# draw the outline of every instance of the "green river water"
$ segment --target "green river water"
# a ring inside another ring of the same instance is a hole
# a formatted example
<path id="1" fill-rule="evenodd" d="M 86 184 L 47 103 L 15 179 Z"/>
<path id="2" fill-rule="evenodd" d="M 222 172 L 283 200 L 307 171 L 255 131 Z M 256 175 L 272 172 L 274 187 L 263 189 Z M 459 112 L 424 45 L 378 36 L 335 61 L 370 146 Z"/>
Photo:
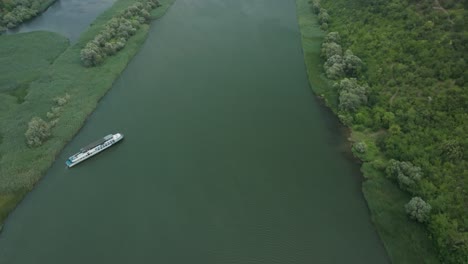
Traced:
<path id="1" fill-rule="evenodd" d="M 359 167 L 345 154 L 346 142 L 337 119 L 316 100 L 308 84 L 301 47 L 294 0 L 273 0 L 177 0 L 164 17 L 153 23 L 148 39 L 78 134 L 63 151 L 45 177 L 9 217 L 0 237 L 0 263 L 45 263 L 49 264 L 98 263 L 202 263 L 266 263 L 388 263 L 388 258 L 373 226 L 361 190 Z M 65 169 L 65 159 L 91 141 L 112 132 L 123 132 L 126 137 L 122 143 L 71 169 Z"/>

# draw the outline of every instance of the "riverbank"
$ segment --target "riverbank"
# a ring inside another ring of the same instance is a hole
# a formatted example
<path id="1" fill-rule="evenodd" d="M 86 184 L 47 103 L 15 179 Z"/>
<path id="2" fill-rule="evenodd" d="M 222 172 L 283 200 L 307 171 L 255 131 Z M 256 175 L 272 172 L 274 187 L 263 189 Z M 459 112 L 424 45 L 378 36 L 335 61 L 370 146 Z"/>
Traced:
<path id="1" fill-rule="evenodd" d="M 86 119 L 96 107 L 98 102 L 112 86 L 113 83 L 136 53 L 147 37 L 149 25 L 143 25 L 132 38 L 128 40 L 124 49 L 101 65 L 91 68 L 83 67 L 80 60 L 80 51 L 102 28 L 105 23 L 115 15 L 136 2 L 135 0 L 119 0 L 110 8 L 100 15 L 82 35 L 76 44 L 67 48 L 60 56 L 56 58 L 42 75 L 30 83 L 23 101 L 14 102 L 14 96 L 5 96 L 3 100 L 9 100 L 8 106 L 0 117 L 0 158 L 0 225 L 3 223 L 8 214 L 34 186 L 41 178 L 54 161 L 57 155 L 79 130 L 83 125 Z M 70 96 L 69 102 L 60 109 L 58 122 L 52 129 L 52 137 L 39 147 L 35 148 L 27 147 L 23 136 L 32 117 L 37 116 L 47 120 L 46 113 L 55 106 L 53 99 L 66 94 Z M 153 20 L 162 16 L 175 0 L 162 0 L 160 7 L 152 11 L 151 16 Z M 16 35 L 11 37 L 20 39 L 22 35 Z"/>
<path id="2" fill-rule="evenodd" d="M 364 161 L 361 170 L 365 178 L 362 189 L 370 210 L 372 219 L 390 257 L 393 263 L 417 263 L 423 260 L 427 263 L 438 263 L 437 257 L 428 233 L 423 226 L 409 220 L 404 211 L 404 206 L 411 197 L 397 188 L 397 186 L 385 177 L 380 165 L 386 160 L 375 147 L 376 136 L 355 131 L 351 131 L 350 141 L 354 142 L 361 141 L 366 142 L 369 149 L 366 155 L 358 157 Z M 322 66 L 324 61 L 320 58 L 321 46 L 325 34 L 317 23 L 317 17 L 312 11 L 312 4 L 307 0 L 296 0 L 298 20 L 302 37 L 303 52 L 310 84 L 313 91 L 325 101 L 326 105 L 338 115 L 338 107 L 336 103 L 338 99 L 338 92 L 333 87 L 333 82 L 327 79 L 324 75 Z"/>

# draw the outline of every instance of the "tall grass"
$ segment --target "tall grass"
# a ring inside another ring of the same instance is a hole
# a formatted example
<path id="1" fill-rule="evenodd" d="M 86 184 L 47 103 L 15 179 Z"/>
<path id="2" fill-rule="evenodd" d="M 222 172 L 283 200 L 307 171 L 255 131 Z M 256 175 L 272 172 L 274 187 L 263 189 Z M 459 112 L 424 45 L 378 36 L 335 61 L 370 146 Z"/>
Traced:
<path id="1" fill-rule="evenodd" d="M 39 78 L 30 84 L 29 91 L 22 104 L 17 104 L 14 99 L 0 95 L 0 99 L 9 106 L 4 113 L 0 114 L 0 133 L 3 137 L 0 150 L 0 225 L 7 215 L 22 198 L 25 193 L 30 190 L 52 164 L 55 158 L 61 150 L 72 138 L 82 126 L 87 118 L 95 108 L 99 100 L 111 87 L 113 82 L 125 68 L 128 63 L 137 52 L 148 34 L 149 26 L 144 24 L 135 35 L 128 40 L 126 47 L 117 54 L 109 58 L 101 65 L 91 68 L 86 68 L 81 65 L 80 56 L 80 51 L 88 41 L 92 39 L 102 28 L 105 23 L 115 15 L 136 2 L 136 0 L 118 0 L 113 6 L 98 17 L 86 32 L 81 35 L 79 41 L 74 45 L 65 50 Z M 46 112 L 53 106 L 52 98 L 66 94 L 67 92 L 71 97 L 70 102 L 63 107 L 59 122 L 52 130 L 53 137 L 37 148 L 30 148 L 26 146 L 24 136 L 29 120 L 36 115 L 45 119 Z M 160 7 L 154 10 L 152 14 L 154 18 L 161 17 L 174 0 L 162 0 Z"/>
<path id="2" fill-rule="evenodd" d="M 27 33 L 14 35 L 8 35 L 0 36 L 0 92 L 12 90 L 23 86 L 27 86 L 33 81 L 40 77 L 51 64 L 68 46 L 68 40 L 64 37 L 56 33 L 41 31 Z"/>
<path id="3" fill-rule="evenodd" d="M 382 164 L 386 164 L 386 159 L 376 149 L 374 136 L 352 131 L 351 141 L 365 141 L 368 147 L 367 154 L 358 157 L 364 161 L 361 170 L 365 178 L 362 189 L 369 208 L 372 220 L 393 263 L 438 263 L 434 248 L 427 231 L 424 227 L 408 219 L 404 211 L 404 204 L 411 198 L 385 177 L 382 171 Z M 296 0 L 298 20 L 301 33 L 304 57 L 310 84 L 313 91 L 325 100 L 326 104 L 337 114 L 338 95 L 332 84 L 324 75 L 322 66 L 323 62 L 320 57 L 321 45 L 325 34 L 317 23 L 317 18 L 312 11 L 312 6 L 309 0 Z"/>

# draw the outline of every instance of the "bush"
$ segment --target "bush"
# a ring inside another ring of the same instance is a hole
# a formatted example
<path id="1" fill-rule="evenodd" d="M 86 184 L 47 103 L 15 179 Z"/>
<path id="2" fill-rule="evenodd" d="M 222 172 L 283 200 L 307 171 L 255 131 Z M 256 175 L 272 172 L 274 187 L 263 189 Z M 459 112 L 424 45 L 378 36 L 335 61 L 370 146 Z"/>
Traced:
<path id="1" fill-rule="evenodd" d="M 339 33 L 337 32 L 331 32 L 327 34 L 324 39 L 324 43 L 329 43 L 333 42 L 339 44 L 341 43 L 341 39 Z"/>
<path id="2" fill-rule="evenodd" d="M 81 50 L 80 55 L 81 59 L 83 63 L 86 67 L 95 66 L 101 63 L 104 59 L 101 53 L 101 50 L 95 43 L 91 42 L 87 44 L 85 48 Z"/>
<path id="3" fill-rule="evenodd" d="M 60 97 L 55 97 L 53 100 L 54 103 L 59 106 L 63 106 L 63 105 L 67 104 L 71 97 L 67 92 L 64 96 Z"/>
<path id="4" fill-rule="evenodd" d="M 392 178 L 397 180 L 401 189 L 414 193 L 417 187 L 417 184 L 421 179 L 423 175 L 420 167 L 415 166 L 409 162 L 403 162 L 391 159 L 386 169 L 386 173 L 388 177 Z"/>
<path id="5" fill-rule="evenodd" d="M 367 146 L 365 142 L 360 141 L 360 142 L 355 143 L 353 146 L 353 150 L 358 153 L 360 154 L 364 154 L 366 151 L 367 150 Z"/>
<path id="6" fill-rule="evenodd" d="M 321 30 L 326 31 L 328 30 L 328 23 L 322 23 L 320 27 Z"/>
<path id="7" fill-rule="evenodd" d="M 359 74 L 358 73 L 362 66 L 362 62 L 360 58 L 354 55 L 351 50 L 347 49 L 343 58 L 344 70 L 346 76 L 351 77 L 355 77 Z"/>
<path id="8" fill-rule="evenodd" d="M 320 13 L 321 8 L 320 4 L 318 0 L 313 0 L 312 5 L 312 9 L 313 13 L 318 14 Z"/>
<path id="9" fill-rule="evenodd" d="M 339 109 L 345 111 L 350 112 L 354 112 L 360 107 L 367 104 L 367 94 L 366 96 L 367 85 L 359 85 L 356 79 L 352 78 L 348 79 L 349 78 L 345 78 L 335 85 L 339 92 Z"/>
<path id="10" fill-rule="evenodd" d="M 159 1 L 143 0 L 131 6 L 130 6 L 121 13 L 113 18 L 106 24 L 101 32 L 81 50 L 81 60 L 84 66 L 89 67 L 98 65 L 104 61 L 107 56 L 112 56 L 124 47 L 127 40 L 128 39 L 135 34 L 142 24 L 147 23 L 151 17 L 149 11 L 154 8 L 160 6 Z"/>
<path id="11" fill-rule="evenodd" d="M 321 53 L 324 58 L 327 59 L 328 59 L 333 56 L 336 55 L 342 56 L 342 49 L 340 45 L 334 42 L 324 42 L 322 45 Z"/>
<path id="12" fill-rule="evenodd" d="M 419 197 L 413 197 L 405 206 L 406 213 L 408 214 L 411 219 L 416 220 L 421 223 L 426 222 L 429 218 L 429 217 L 432 207 L 422 199 Z"/>
<path id="13" fill-rule="evenodd" d="M 30 147 L 36 147 L 42 145 L 43 142 L 51 136 L 51 127 L 49 124 L 39 117 L 33 117 L 29 123 L 28 124 L 28 128 L 25 134 L 27 145 Z"/>
<path id="14" fill-rule="evenodd" d="M 328 13 L 327 14 L 327 10 L 322 8 L 321 10 L 320 8 L 320 12 L 318 16 L 319 23 L 320 25 L 324 23 L 328 23 L 330 19 L 330 17 Z"/>

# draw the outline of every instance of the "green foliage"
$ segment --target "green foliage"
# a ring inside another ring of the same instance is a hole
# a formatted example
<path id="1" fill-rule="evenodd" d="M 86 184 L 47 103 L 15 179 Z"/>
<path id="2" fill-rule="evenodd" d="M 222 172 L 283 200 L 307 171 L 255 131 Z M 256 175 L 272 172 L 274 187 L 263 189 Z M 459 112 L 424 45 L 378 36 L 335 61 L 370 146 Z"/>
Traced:
<path id="1" fill-rule="evenodd" d="M 411 193 L 416 193 L 418 186 L 419 181 L 422 179 L 422 175 L 421 168 L 413 165 L 409 162 L 403 162 L 391 159 L 386 170 L 387 176 L 393 179 L 398 181 L 400 188 L 407 191 Z"/>
<path id="2" fill-rule="evenodd" d="M 422 199 L 419 197 L 413 197 L 405 206 L 405 210 L 411 219 L 416 220 L 421 223 L 426 222 L 429 218 L 430 213 L 432 209 L 432 207 Z"/>
<path id="3" fill-rule="evenodd" d="M 338 44 L 334 42 L 324 42 L 322 46 L 322 54 L 324 58 L 328 59 L 336 55 L 340 56 L 341 58 L 342 54 L 342 50 L 341 45 Z"/>
<path id="4" fill-rule="evenodd" d="M 335 80 L 340 79 L 344 77 L 356 77 L 361 70 L 363 64 L 360 58 L 354 55 L 351 50 L 347 49 L 343 57 L 343 52 L 342 48 L 340 44 L 341 40 L 339 33 L 335 32 L 329 32 L 325 38 L 322 44 L 322 48 L 321 53 L 323 58 L 326 60 L 324 64 L 324 68 L 326 75 L 329 79 Z"/>
<path id="5" fill-rule="evenodd" d="M 330 17 L 326 9 L 321 8 L 319 13 L 318 18 L 320 24 L 328 23 L 330 19 Z"/>
<path id="6" fill-rule="evenodd" d="M 339 108 L 344 111 L 349 112 L 354 112 L 360 107 L 367 104 L 367 97 L 366 93 L 367 87 L 364 85 L 359 85 L 355 78 L 345 78 L 335 85 L 339 92 Z"/>
<path id="7" fill-rule="evenodd" d="M 368 203 L 372 218 L 386 248 L 392 263 L 438 263 L 432 241 L 428 239 L 427 232 L 423 226 L 416 221 L 410 220 L 404 209 L 405 205 L 411 197 L 399 190 L 397 186 L 388 179 L 380 175 L 381 170 L 378 166 L 376 161 L 364 163 L 362 169 L 367 179 L 363 184 L 363 192 Z"/>
<path id="8" fill-rule="evenodd" d="M 15 35 L 8 35 L 0 36 L 0 93 L 5 92 L 11 92 L 23 88 L 26 90 L 31 82 L 41 76 L 55 59 L 68 47 L 68 40 L 64 37 L 52 32 L 39 31 Z M 41 42 L 36 40 L 41 38 Z"/>
<path id="9" fill-rule="evenodd" d="M 362 154 L 366 152 L 367 148 L 367 146 L 365 142 L 359 141 L 361 142 L 358 142 L 354 144 L 353 145 L 353 151 L 358 152 L 356 153 Z"/>
<path id="10" fill-rule="evenodd" d="M 468 157 L 465 150 L 468 146 L 466 134 L 468 130 L 468 74 L 467 70 L 468 52 L 468 33 L 464 24 L 468 15 L 464 2 L 450 1 L 416 1 L 408 0 L 370 1 L 322 0 L 320 5 L 333 15 L 327 21 L 330 32 L 339 32 L 341 49 L 352 49 L 354 54 L 346 52 L 341 59 L 335 58 L 324 65 L 325 73 L 332 78 L 352 77 L 368 84 L 367 94 L 368 100 L 366 107 L 352 108 L 352 126 L 368 133 L 383 131 L 376 144 L 384 158 L 407 161 L 396 166 L 397 161 L 390 162 L 390 166 L 395 166 L 400 172 L 393 177 L 401 188 L 430 203 L 435 214 L 425 223 L 444 263 L 468 263 L 468 214 L 466 201 L 468 201 Z M 348 95 L 342 99 L 348 102 L 357 101 L 355 97 Z M 418 176 L 423 170 L 425 178 Z M 419 172 L 411 171 L 419 167 Z"/>
<path id="11" fill-rule="evenodd" d="M 149 29 L 148 25 L 141 25 L 141 29 L 126 43 L 126 48 L 114 56 L 110 57 L 98 67 L 90 68 L 83 68 L 80 59 L 80 50 L 102 30 L 107 22 L 116 14 L 120 13 L 131 5 L 135 4 L 136 0 L 117 0 L 114 5 L 99 16 L 88 29 L 80 37 L 77 43 L 64 51 L 60 49 L 59 57 L 55 56 L 41 72 L 40 76 L 29 83 L 29 88 L 24 103 L 18 104 L 15 97 L 0 92 L 0 133 L 2 137 L 0 148 L 0 226 L 7 215 L 22 198 L 37 182 L 45 173 L 61 150 L 72 138 L 82 126 L 89 115 L 95 108 L 98 102 L 111 86 L 114 81 L 125 68 L 129 61 L 136 53 L 145 40 Z M 35 116 L 42 116 L 48 112 L 60 114 L 60 120 L 58 124 L 56 116 L 51 117 L 49 122 L 43 121 L 50 125 L 53 136 L 44 141 L 42 145 L 32 148 L 28 147 L 22 136 L 27 129 L 29 121 Z M 9 45 L 4 47 L 18 47 L 40 43 L 52 43 L 48 38 L 53 38 L 56 34 L 40 32 L 0 36 L 0 48 L 5 40 L 10 39 Z M 161 0 L 162 6 L 150 12 L 152 20 L 162 16 L 174 0 Z M 60 46 L 45 46 L 33 52 L 50 54 L 53 47 L 58 49 L 53 52 L 58 52 Z M 12 62 L 19 54 L 10 51 L 1 58 Z M 24 36 L 30 34 L 34 36 L 29 42 L 23 42 Z"/>
<path id="12" fill-rule="evenodd" d="M 23 22 L 28 20 L 36 16 L 45 10 L 48 6 L 52 4 L 56 0 L 22 0 L 20 1 L 0 1 L 0 28 L 7 28 L 11 29 L 17 26 Z"/>
<path id="13" fill-rule="evenodd" d="M 37 147 L 41 145 L 46 140 L 51 136 L 51 125 L 39 117 L 33 117 L 29 123 L 28 124 L 28 128 L 25 134 L 27 144 L 31 147 Z"/>
<path id="14" fill-rule="evenodd" d="M 332 80 L 335 80 L 343 78 L 345 74 L 344 69 L 343 59 L 341 55 L 336 54 L 328 58 L 324 65 L 325 72 L 327 77 Z"/>
<path id="15" fill-rule="evenodd" d="M 315 14 L 319 14 L 320 13 L 320 9 L 321 9 L 319 0 L 313 0 L 312 3 L 312 10 Z"/>
<path id="16" fill-rule="evenodd" d="M 139 1 L 125 9 L 124 11 L 117 15 L 109 21 L 101 32 L 94 37 L 94 39 L 87 43 L 85 47 L 81 50 L 80 55 L 81 60 L 84 66 L 89 67 L 101 64 L 107 56 L 112 56 L 125 47 L 125 45 L 128 39 L 135 34 L 142 24 L 149 22 L 150 18 L 150 11 L 160 5 L 157 0 L 139 0 Z"/>
<path id="17" fill-rule="evenodd" d="M 341 42 L 341 38 L 338 32 L 329 32 L 325 37 L 323 41 L 323 43 L 335 43 L 340 44 Z"/>
<path id="18" fill-rule="evenodd" d="M 363 64 L 360 58 L 354 55 L 350 49 L 346 50 L 345 54 L 343 58 L 343 67 L 345 75 L 348 76 L 356 77 L 358 74 Z"/>

